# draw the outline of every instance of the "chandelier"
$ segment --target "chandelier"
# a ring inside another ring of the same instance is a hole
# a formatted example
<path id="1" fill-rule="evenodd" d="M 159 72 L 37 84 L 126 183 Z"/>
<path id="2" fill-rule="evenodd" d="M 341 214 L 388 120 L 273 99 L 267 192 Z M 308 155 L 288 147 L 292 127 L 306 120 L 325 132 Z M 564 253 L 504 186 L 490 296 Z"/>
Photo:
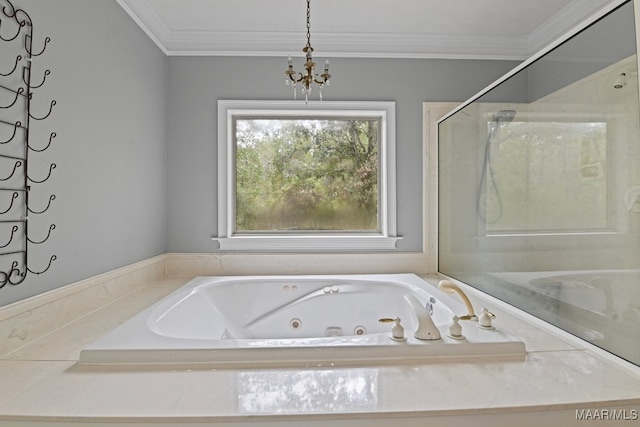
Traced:
<path id="1" fill-rule="evenodd" d="M 306 19 L 307 37 L 307 45 L 302 49 L 306 56 L 306 61 L 304 65 L 305 73 L 299 73 L 293 69 L 292 60 L 290 55 L 288 59 L 288 67 L 285 73 L 287 77 L 285 83 L 293 86 L 294 95 L 294 99 L 297 99 L 296 84 L 301 82 L 301 91 L 305 96 L 305 101 L 307 102 L 314 83 L 319 84 L 319 96 L 322 101 L 322 88 L 326 85 L 330 85 L 329 80 L 331 76 L 329 73 L 329 59 L 326 60 L 323 73 L 319 76 L 315 73 L 315 64 L 313 60 L 312 54 L 314 50 L 311 46 L 310 39 L 310 0 L 307 0 L 307 15 Z"/>

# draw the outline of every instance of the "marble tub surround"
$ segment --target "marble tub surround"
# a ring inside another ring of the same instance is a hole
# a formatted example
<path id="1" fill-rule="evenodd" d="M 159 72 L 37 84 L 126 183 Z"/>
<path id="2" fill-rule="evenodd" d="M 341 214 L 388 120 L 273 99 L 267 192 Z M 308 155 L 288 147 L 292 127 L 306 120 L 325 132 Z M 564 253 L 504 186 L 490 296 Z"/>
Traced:
<path id="1" fill-rule="evenodd" d="M 414 273 L 418 275 L 427 275 L 428 254 L 417 253 L 399 253 L 337 254 L 323 253 L 315 254 L 293 253 L 284 255 L 278 254 L 270 254 L 236 253 L 232 254 L 216 253 L 173 253 L 167 254 L 167 276 L 203 276 L 214 275 L 218 276 L 235 275 L 276 275 L 285 273 L 291 275 L 308 274 L 365 274 Z"/>
<path id="2" fill-rule="evenodd" d="M 115 327 L 123 323 L 135 314 L 141 311 L 154 302 L 161 299 L 186 283 L 189 279 L 183 278 L 164 278 L 147 284 L 148 286 L 137 290 L 110 304 L 99 310 L 94 311 L 69 323 L 53 332 L 43 336 L 31 343 L 6 354 L 3 358 L 13 360 L 33 360 L 44 361 L 48 360 L 65 361 L 77 361 L 82 348 L 108 332 Z"/>
<path id="3" fill-rule="evenodd" d="M 77 319 L 116 301 L 157 280 L 166 276 L 166 255 L 161 255 L 97 276 L 0 308 L 0 357 L 18 349 Z"/>
<path id="4" fill-rule="evenodd" d="M 483 415 L 497 417 L 531 412 L 583 408 L 637 407 L 638 381 L 630 381 L 626 373 L 613 370 L 587 353 L 578 351 L 570 355 L 549 352 L 534 354 L 524 363 L 496 363 L 480 360 L 470 362 L 355 368 L 276 370 L 145 370 L 95 371 L 76 368 L 73 362 L 46 362 L 4 361 L 0 363 L 0 379 L 13 382 L 12 392 L 0 402 L 0 423 L 33 420 L 90 422 L 95 421 L 144 422 L 161 421 L 179 423 L 198 422 L 202 423 L 256 421 L 276 423 L 318 421 L 320 417 L 330 425 L 338 425 L 338 421 L 379 418 L 413 418 L 414 425 L 425 425 L 433 417 L 449 417 L 459 423 L 461 417 L 472 415 L 478 418 L 472 425 L 481 425 Z M 533 425 L 524 416 L 519 425 Z M 572 425 L 561 419 L 555 425 Z"/>
<path id="5" fill-rule="evenodd" d="M 78 354 L 85 345 L 188 281 L 191 277 L 165 277 L 148 283 L 115 302 L 93 311 L 29 343 L 0 359 L 0 388 L 8 391 L 0 401 L 0 426 L 76 425 L 153 425 L 160 422 L 167 426 L 191 423 L 206 425 L 236 425 L 250 421 L 252 426 L 298 425 L 313 426 L 329 425 L 408 426 L 472 424 L 476 426 L 503 425 L 515 422 L 520 426 L 539 425 L 543 422 L 566 426 L 583 425 L 585 421 L 576 422 L 575 409 L 609 409 L 640 410 L 640 375 L 636 368 L 606 357 L 586 343 L 570 340 L 550 326 L 533 322 L 529 316 L 462 286 L 478 311 L 485 306 L 497 315 L 493 324 L 524 340 L 529 352 L 524 360 L 494 360 L 480 358 L 445 362 L 354 367 L 311 367 L 295 369 L 213 369 L 207 366 L 103 369 L 76 365 Z M 435 287 L 439 278 L 428 278 Z M 464 322 L 462 327 L 477 327 Z"/>

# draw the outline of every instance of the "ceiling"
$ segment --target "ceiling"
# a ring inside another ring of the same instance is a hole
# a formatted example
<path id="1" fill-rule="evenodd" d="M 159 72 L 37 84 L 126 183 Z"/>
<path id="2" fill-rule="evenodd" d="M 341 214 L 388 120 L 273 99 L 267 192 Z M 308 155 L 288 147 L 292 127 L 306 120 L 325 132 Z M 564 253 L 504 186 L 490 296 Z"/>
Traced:
<path id="1" fill-rule="evenodd" d="M 311 43 L 318 56 L 327 57 L 511 59 L 520 60 L 529 56 L 605 5 L 616 0 L 314 0 L 311 5 Z M 167 55 L 258 56 L 303 56 L 302 49 L 306 43 L 306 2 L 302 0 L 116 0 L 132 18 Z"/>

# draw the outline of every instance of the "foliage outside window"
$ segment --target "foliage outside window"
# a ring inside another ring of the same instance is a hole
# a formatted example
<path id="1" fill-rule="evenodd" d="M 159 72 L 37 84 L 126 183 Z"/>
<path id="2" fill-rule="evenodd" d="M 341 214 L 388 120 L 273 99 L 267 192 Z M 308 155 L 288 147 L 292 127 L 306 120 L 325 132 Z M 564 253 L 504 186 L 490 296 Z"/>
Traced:
<path id="1" fill-rule="evenodd" d="M 328 119 L 316 120 L 239 118 L 235 120 L 236 176 L 236 232 L 297 231 L 378 231 L 378 120 L 348 119 Z"/>
<path id="2" fill-rule="evenodd" d="M 311 104 L 283 101 L 219 101 L 219 235 L 217 239 L 222 250 L 289 250 L 326 251 L 394 249 L 397 239 L 395 235 L 395 172 L 394 103 L 354 103 L 326 102 Z"/>

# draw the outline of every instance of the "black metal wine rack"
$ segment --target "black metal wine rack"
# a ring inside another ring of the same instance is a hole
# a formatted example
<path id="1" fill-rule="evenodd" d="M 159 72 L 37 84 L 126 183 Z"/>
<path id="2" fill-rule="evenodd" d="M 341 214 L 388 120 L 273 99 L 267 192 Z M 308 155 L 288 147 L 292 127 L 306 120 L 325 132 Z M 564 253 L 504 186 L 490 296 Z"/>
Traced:
<path id="1" fill-rule="evenodd" d="M 33 246 L 42 245 L 48 240 L 56 226 L 51 223 L 45 236 L 32 237 L 29 232 L 30 217 L 41 215 L 48 211 L 56 197 L 53 193 L 37 208 L 32 207 L 31 192 L 33 184 L 41 184 L 48 181 L 56 167 L 55 163 L 49 163 L 48 173 L 33 173 L 30 167 L 37 165 L 32 158 L 49 149 L 56 133 L 52 132 L 42 141 L 31 141 L 33 123 L 46 120 L 52 113 L 57 101 L 53 100 L 45 108 L 36 95 L 37 89 L 43 87 L 51 71 L 47 68 L 34 84 L 32 69 L 35 58 L 43 54 L 51 40 L 47 36 L 38 50 L 34 51 L 34 31 L 32 19 L 27 12 L 14 6 L 10 0 L 0 0 L 1 11 L 0 16 L 0 289 L 8 284 L 17 285 L 25 280 L 28 274 L 41 274 L 49 270 L 57 255 L 51 256 L 46 268 L 37 270 L 30 268 L 29 251 Z M 33 114 L 33 106 L 39 111 L 49 108 L 46 114 Z"/>

